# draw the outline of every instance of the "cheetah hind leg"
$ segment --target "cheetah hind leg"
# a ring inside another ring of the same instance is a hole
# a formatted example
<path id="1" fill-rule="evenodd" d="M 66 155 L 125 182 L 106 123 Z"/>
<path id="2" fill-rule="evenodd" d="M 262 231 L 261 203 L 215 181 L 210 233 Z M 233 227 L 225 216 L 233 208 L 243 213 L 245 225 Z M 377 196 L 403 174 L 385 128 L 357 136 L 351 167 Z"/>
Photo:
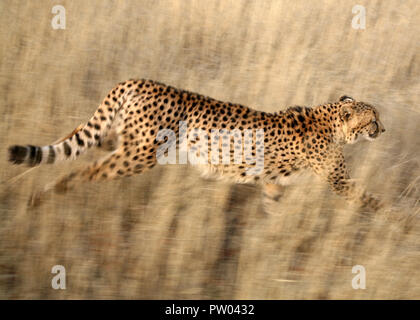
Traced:
<path id="1" fill-rule="evenodd" d="M 117 150 L 120 146 L 120 137 L 116 130 L 114 129 L 115 130 L 111 130 L 106 136 L 103 141 L 102 141 L 98 144 L 98 148 L 99 148 L 105 151 L 113 151 Z"/>
<path id="2" fill-rule="evenodd" d="M 128 177 L 136 174 L 140 174 L 156 165 L 156 156 L 152 159 L 140 158 L 133 162 L 132 157 L 126 157 L 127 153 L 120 149 L 118 149 L 102 159 L 84 167 L 75 170 L 56 181 L 46 186 L 43 190 L 33 193 L 28 202 L 29 207 L 37 207 L 53 193 L 63 194 L 77 186 L 85 182 L 94 181 L 106 181 L 124 177 Z"/>

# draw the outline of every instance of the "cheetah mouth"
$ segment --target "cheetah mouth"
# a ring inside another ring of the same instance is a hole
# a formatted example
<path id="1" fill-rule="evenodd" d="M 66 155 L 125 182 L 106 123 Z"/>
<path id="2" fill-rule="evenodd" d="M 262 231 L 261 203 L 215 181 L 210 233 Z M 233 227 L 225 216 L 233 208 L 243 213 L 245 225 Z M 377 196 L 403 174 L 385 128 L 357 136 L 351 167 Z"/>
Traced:
<path id="1" fill-rule="evenodd" d="M 375 131 L 374 133 L 370 134 L 369 134 L 365 136 L 368 141 L 374 141 L 379 135 L 379 130 Z"/>
<path id="2" fill-rule="evenodd" d="M 379 135 L 379 127 L 377 123 L 375 123 L 376 127 L 374 132 L 372 133 L 370 133 L 368 134 L 369 138 L 374 139 L 378 137 Z"/>

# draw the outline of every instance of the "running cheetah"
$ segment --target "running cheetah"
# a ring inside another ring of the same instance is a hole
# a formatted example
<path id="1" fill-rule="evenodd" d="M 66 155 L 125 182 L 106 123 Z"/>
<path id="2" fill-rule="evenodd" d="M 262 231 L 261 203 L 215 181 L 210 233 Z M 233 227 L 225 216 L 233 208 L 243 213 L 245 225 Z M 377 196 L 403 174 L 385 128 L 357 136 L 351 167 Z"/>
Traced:
<path id="1" fill-rule="evenodd" d="M 355 143 L 362 137 L 372 141 L 385 131 L 375 107 L 344 95 L 336 102 L 312 107 L 292 107 L 276 113 L 261 112 L 241 105 L 224 102 L 149 80 L 130 80 L 118 84 L 107 96 L 88 122 L 79 126 L 69 135 L 57 143 L 46 146 L 10 146 L 9 151 L 9 162 L 34 166 L 42 164 L 53 164 L 64 159 L 74 159 L 91 147 L 107 144 L 116 146 L 106 157 L 65 176 L 43 191 L 42 196 L 50 190 L 65 192 L 83 181 L 102 181 L 139 174 L 153 167 L 168 154 L 172 145 L 176 144 L 179 153 L 179 145 L 185 143 L 190 151 L 208 162 L 200 162 L 199 166 L 239 183 L 258 182 L 264 186 L 265 196 L 277 199 L 288 178 L 303 169 L 309 168 L 327 182 L 335 193 L 362 206 L 376 210 L 381 207 L 380 202 L 358 187 L 350 179 L 343 154 L 343 145 Z M 206 142 L 210 136 L 224 130 L 235 134 L 216 136 L 216 142 Z M 230 148 L 227 162 L 221 156 L 226 146 Z M 217 151 L 218 155 L 209 157 L 203 149 Z M 234 151 L 243 151 L 248 146 L 248 155 L 238 152 L 239 159 Z M 31 200 L 34 205 L 41 198 L 39 194 Z M 204 135 L 193 134 L 199 128 Z M 183 133 L 180 127 L 182 122 L 185 128 Z M 162 137 L 161 132 L 170 132 Z"/>

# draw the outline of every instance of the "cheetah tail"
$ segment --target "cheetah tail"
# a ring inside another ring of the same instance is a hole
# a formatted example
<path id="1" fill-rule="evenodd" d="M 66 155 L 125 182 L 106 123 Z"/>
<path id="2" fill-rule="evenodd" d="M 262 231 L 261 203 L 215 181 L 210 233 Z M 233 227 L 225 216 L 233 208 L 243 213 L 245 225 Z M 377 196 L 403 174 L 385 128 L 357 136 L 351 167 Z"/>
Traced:
<path id="1" fill-rule="evenodd" d="M 88 122 L 79 126 L 71 134 L 51 145 L 43 146 L 35 146 L 31 145 L 23 146 L 18 145 L 10 146 L 8 151 L 9 157 L 9 161 L 14 164 L 25 164 L 31 167 L 43 164 L 52 164 L 64 160 L 74 160 L 92 146 L 97 146 L 105 137 L 111 127 L 111 125 L 125 100 L 125 95 L 117 97 L 114 101 L 112 96 L 107 96 Z"/>

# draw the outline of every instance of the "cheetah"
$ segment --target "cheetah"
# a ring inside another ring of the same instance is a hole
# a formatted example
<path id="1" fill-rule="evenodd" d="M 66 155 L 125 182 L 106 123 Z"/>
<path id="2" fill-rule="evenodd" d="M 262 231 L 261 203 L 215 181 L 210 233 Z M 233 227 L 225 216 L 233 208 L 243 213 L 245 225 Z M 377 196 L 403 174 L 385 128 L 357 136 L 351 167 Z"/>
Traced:
<path id="1" fill-rule="evenodd" d="M 9 161 L 15 164 L 25 164 L 32 167 L 43 164 L 54 164 L 58 161 L 77 158 L 89 148 L 106 144 L 114 146 L 107 156 L 83 168 L 72 172 L 47 187 L 31 200 L 33 204 L 50 191 L 65 192 L 85 181 L 103 181 L 140 174 L 153 167 L 170 152 L 170 146 L 175 144 L 177 152 L 181 143 L 204 161 L 208 155 L 200 150 L 209 148 L 220 153 L 207 162 L 200 162 L 199 167 L 238 183 L 257 183 L 262 185 L 266 197 L 276 199 L 280 197 L 289 178 L 304 169 L 309 169 L 328 183 L 334 192 L 348 200 L 356 202 L 359 206 L 378 210 L 382 203 L 351 181 L 343 154 L 343 147 L 347 144 L 353 144 L 361 139 L 374 140 L 385 131 L 376 107 L 344 95 L 336 102 L 310 107 L 295 106 L 275 113 L 268 113 L 237 104 L 222 101 L 150 80 L 129 80 L 119 84 L 109 92 L 90 120 L 76 128 L 73 132 L 55 144 L 40 147 L 31 145 L 23 146 L 16 145 L 9 147 Z M 206 140 L 218 130 L 236 133 L 228 136 L 220 136 L 210 143 Z M 234 151 L 244 149 L 247 145 L 249 150 L 248 155 L 236 156 Z M 227 162 L 221 156 L 226 145 L 230 148 Z M 166 130 L 173 133 L 163 137 L 158 134 Z M 198 136 L 192 133 L 199 128 L 204 135 Z M 184 130 L 180 129 L 180 123 L 184 123 Z M 249 172 L 258 165 L 260 169 Z"/>

